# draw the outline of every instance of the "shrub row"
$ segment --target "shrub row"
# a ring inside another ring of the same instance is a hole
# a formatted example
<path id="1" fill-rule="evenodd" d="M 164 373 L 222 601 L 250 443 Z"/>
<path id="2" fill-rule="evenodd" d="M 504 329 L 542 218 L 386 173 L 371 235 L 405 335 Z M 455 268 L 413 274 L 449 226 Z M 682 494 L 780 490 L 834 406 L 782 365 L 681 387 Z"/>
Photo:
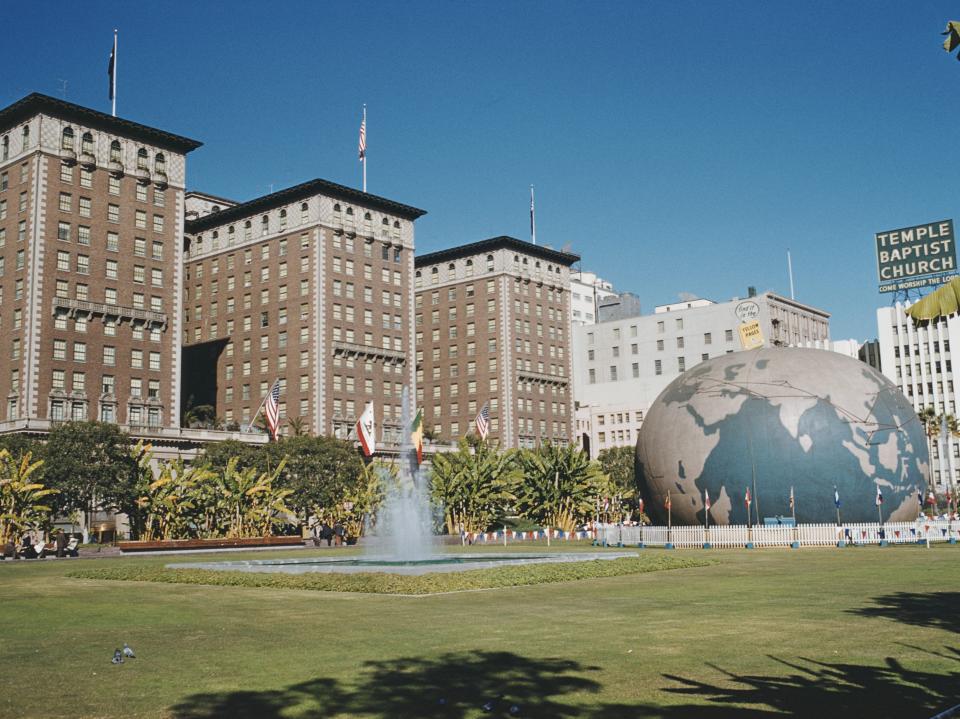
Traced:
<path id="1" fill-rule="evenodd" d="M 98 568 L 78 568 L 67 573 L 67 577 L 98 580 L 141 581 L 178 584 L 196 584 L 220 586 L 263 587 L 278 589 L 416 595 L 552 583 L 705 566 L 713 562 L 692 558 L 646 554 L 635 558 L 521 565 L 448 573 L 436 573 L 414 576 L 379 573 L 342 574 L 338 573 L 283 574 L 279 573 L 256 573 L 143 566 L 121 566 Z"/>

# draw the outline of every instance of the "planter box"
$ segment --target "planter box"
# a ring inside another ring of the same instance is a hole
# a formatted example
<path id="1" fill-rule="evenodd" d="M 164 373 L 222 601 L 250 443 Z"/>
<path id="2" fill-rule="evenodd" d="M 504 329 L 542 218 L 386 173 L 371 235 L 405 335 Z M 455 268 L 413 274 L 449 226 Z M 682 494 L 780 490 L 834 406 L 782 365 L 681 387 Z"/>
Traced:
<path id="1" fill-rule="evenodd" d="M 149 551 L 162 551 L 208 549 L 228 549 L 241 548 L 303 546 L 304 540 L 299 536 L 269 536 L 267 537 L 200 539 L 169 540 L 147 541 L 122 541 L 117 544 L 121 552 L 130 553 Z"/>

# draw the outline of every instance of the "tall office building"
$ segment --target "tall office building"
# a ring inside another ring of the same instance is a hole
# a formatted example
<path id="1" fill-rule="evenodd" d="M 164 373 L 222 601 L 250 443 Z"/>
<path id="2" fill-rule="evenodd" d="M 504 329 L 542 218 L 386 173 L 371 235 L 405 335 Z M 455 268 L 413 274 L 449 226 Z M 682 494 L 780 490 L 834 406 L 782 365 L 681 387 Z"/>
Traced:
<path id="1" fill-rule="evenodd" d="M 674 379 L 700 362 L 715 356 L 741 350 L 737 327 L 744 318 L 758 320 L 767 344 L 778 345 L 824 342 L 829 339 L 829 313 L 770 292 L 720 303 L 704 299 L 692 299 L 655 307 L 654 314 L 622 318 L 596 324 L 575 327 L 573 332 L 574 398 L 576 402 L 576 437 L 594 458 L 603 449 L 634 444 L 645 414 L 660 392 Z"/>
<path id="2" fill-rule="evenodd" d="M 7 429 L 16 427 L 8 421 L 95 419 L 123 424 L 132 430 L 179 427 L 181 305 L 185 167 L 187 154 L 201 144 L 189 139 L 40 94 L 32 94 L 0 111 L 0 327 L 7 339 L 0 361 L 0 387 Z"/>
<path id="3" fill-rule="evenodd" d="M 910 304 L 898 302 L 894 305 L 877 309 L 879 362 L 882 371 L 909 399 L 918 413 L 930 406 L 939 417 L 950 415 L 957 417 L 958 400 L 952 363 L 951 343 L 955 346 L 960 342 L 960 316 L 940 317 L 928 322 L 916 323 L 905 313 Z M 950 485 L 957 486 L 960 481 L 960 443 L 952 433 L 939 426 L 930 426 L 931 478 L 938 492 L 944 492 Z"/>
<path id="4" fill-rule="evenodd" d="M 401 387 L 413 385 L 413 323 L 414 221 L 424 214 L 422 210 L 327 181 L 317 179 L 240 204 L 200 193 L 191 193 L 189 209 L 195 218 L 187 221 L 183 339 L 188 381 L 184 394 L 193 405 L 210 404 L 229 427 L 250 424 L 273 382 L 280 381 L 280 423 L 294 418 L 313 434 L 346 437 L 368 401 L 374 401 L 380 442 L 397 443 L 406 418 L 401 417 Z"/>
<path id="5" fill-rule="evenodd" d="M 570 266 L 580 258 L 576 255 L 502 236 L 415 257 L 415 325 L 417 402 L 424 410 L 424 422 L 439 438 L 455 441 L 474 430 L 473 423 L 483 404 L 490 404 L 489 438 L 504 447 L 532 447 L 543 441 L 568 442 L 572 435 L 570 328 Z"/>

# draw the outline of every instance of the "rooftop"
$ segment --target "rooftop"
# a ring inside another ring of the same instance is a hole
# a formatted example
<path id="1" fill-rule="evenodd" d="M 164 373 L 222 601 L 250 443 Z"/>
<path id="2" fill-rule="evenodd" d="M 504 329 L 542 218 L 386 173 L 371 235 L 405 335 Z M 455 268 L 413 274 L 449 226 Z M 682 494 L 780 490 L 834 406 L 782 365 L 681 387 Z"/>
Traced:
<path id="1" fill-rule="evenodd" d="M 572 253 L 560 251 L 541 245 L 537 245 L 508 236 L 500 236 L 425 254 L 415 256 L 415 266 L 419 267 L 453 259 L 472 256 L 500 249 L 511 249 L 524 254 L 564 265 L 569 266 L 581 259 L 579 255 Z"/>
<path id="2" fill-rule="evenodd" d="M 414 220 L 425 214 L 426 211 L 322 179 L 314 179 L 304 183 L 242 203 L 185 223 L 187 233 L 197 233 L 254 215 L 293 202 L 320 194 L 368 208 L 377 209 L 410 220 Z"/>
<path id="3" fill-rule="evenodd" d="M 201 142 L 104 113 L 59 99 L 38 93 L 33 93 L 0 110 L 0 134 L 26 119 L 40 113 L 44 113 L 69 121 L 110 132 L 124 137 L 142 141 L 173 152 L 187 153 L 201 146 Z"/>

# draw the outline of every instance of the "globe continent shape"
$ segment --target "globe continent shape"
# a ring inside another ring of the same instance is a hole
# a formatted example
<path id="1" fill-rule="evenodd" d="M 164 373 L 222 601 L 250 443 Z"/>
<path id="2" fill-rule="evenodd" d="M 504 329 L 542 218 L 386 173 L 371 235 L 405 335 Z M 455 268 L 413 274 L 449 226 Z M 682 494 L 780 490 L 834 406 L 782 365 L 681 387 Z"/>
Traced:
<path id="1" fill-rule="evenodd" d="M 748 518 L 745 495 L 749 488 L 752 497 L 751 518 L 791 517 L 790 494 L 793 488 L 797 523 L 836 523 L 835 488 L 839 495 L 841 519 L 846 523 L 878 521 L 877 488 L 881 489 L 883 521 L 912 521 L 918 514 L 917 492 L 925 487 L 929 459 L 925 431 L 910 402 L 886 377 L 859 360 L 829 351 L 799 348 L 768 348 L 727 354 L 703 362 L 671 382 L 650 407 L 636 444 L 636 474 L 641 495 L 653 520 L 667 523 L 666 497 L 669 491 L 674 524 L 703 524 L 705 491 L 710 494 L 710 524 L 745 524 Z"/>

